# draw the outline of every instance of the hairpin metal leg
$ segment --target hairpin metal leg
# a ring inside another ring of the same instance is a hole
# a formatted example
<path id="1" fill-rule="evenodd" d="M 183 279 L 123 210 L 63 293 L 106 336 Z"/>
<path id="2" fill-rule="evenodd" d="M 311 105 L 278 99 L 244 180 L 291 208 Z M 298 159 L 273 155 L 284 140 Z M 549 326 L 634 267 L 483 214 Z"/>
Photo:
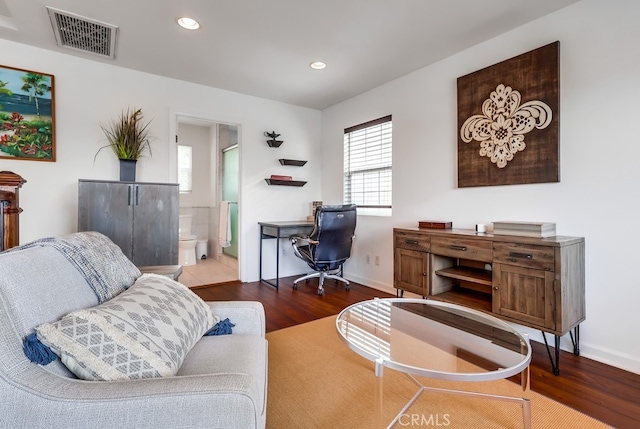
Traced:
<path id="1" fill-rule="evenodd" d="M 555 362 L 552 356 L 550 351 L 545 332 L 541 330 L 543 337 L 548 354 L 552 367 L 553 375 L 559 375 L 560 346 L 560 340 L 561 336 L 554 334 Z M 576 356 L 580 356 L 579 341 L 579 324 L 574 329 L 569 331 L 573 347 L 573 351 Z"/>
<path id="2" fill-rule="evenodd" d="M 542 333 L 545 344 L 554 375 L 559 375 L 559 370 L 560 348 L 560 335 L 554 335 L 555 361 L 552 357 L 547 340 L 545 331 L 541 331 Z"/>
<path id="3" fill-rule="evenodd" d="M 574 328 L 575 334 L 575 339 L 573 334 L 570 330 L 569 332 L 571 339 L 574 351 L 574 355 L 579 356 L 580 356 L 579 339 L 579 325 Z"/>

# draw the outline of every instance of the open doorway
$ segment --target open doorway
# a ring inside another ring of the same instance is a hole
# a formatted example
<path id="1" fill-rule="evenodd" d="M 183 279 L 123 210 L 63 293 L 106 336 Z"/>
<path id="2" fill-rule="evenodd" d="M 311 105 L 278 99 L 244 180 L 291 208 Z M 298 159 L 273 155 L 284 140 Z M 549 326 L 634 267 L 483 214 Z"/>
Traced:
<path id="1" fill-rule="evenodd" d="M 205 119 L 177 114 L 176 119 L 176 177 L 180 187 L 180 217 L 181 221 L 180 262 L 183 266 L 183 273 L 180 278 L 180 282 L 190 287 L 235 281 L 239 279 L 238 225 L 239 205 L 239 126 L 232 124 L 227 124 Z M 195 242 L 195 249 L 191 249 Z"/>

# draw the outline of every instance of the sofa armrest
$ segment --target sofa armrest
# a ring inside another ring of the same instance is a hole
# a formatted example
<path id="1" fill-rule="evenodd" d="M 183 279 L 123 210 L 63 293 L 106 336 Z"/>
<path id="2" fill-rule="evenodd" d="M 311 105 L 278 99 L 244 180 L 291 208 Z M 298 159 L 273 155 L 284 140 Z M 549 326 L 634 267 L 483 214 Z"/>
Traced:
<path id="1" fill-rule="evenodd" d="M 220 317 L 222 321 L 227 318 L 236 326 L 233 329 L 233 334 L 241 334 L 258 335 L 264 338 L 266 327 L 264 307 L 260 302 L 254 301 L 216 301 L 214 302 L 207 302 L 211 308 L 215 316 Z"/>
<path id="2" fill-rule="evenodd" d="M 57 377 L 41 370 L 44 374 L 29 390 L 22 386 L 13 387 L 0 404 L 3 420 L 7 427 L 42 427 L 47 422 L 57 427 L 91 427 L 96 428 L 131 427 L 149 429 L 185 427 L 240 428 L 264 428 L 263 403 L 255 404 L 251 396 L 251 377 L 244 374 L 210 374 L 195 376 L 180 376 L 163 378 L 106 382 L 91 382 Z"/>

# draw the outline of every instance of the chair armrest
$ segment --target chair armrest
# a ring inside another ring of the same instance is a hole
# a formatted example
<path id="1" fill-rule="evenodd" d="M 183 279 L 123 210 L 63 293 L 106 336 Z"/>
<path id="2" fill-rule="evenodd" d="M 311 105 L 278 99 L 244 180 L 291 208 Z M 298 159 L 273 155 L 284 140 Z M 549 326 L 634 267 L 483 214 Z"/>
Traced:
<path id="1" fill-rule="evenodd" d="M 265 314 L 263 305 L 259 302 L 255 301 L 216 301 L 207 303 L 211 308 L 215 316 L 220 317 L 222 321 L 227 318 L 236 326 L 232 329 L 234 335 L 238 334 L 245 335 L 258 335 L 264 337 L 266 329 Z"/>

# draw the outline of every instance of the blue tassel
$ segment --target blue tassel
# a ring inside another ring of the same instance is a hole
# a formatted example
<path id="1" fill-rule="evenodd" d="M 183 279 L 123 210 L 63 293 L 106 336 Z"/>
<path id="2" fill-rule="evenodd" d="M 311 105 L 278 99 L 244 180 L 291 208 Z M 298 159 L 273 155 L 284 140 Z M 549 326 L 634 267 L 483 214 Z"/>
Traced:
<path id="1" fill-rule="evenodd" d="M 225 335 L 232 334 L 232 328 L 236 325 L 230 322 L 229 317 L 215 324 L 209 331 L 204 334 L 206 336 L 221 335 Z"/>
<path id="2" fill-rule="evenodd" d="M 42 365 L 46 365 L 57 359 L 57 355 L 47 346 L 40 342 L 37 338 L 36 333 L 30 333 L 23 341 L 23 351 L 29 360 L 34 363 Z"/>

